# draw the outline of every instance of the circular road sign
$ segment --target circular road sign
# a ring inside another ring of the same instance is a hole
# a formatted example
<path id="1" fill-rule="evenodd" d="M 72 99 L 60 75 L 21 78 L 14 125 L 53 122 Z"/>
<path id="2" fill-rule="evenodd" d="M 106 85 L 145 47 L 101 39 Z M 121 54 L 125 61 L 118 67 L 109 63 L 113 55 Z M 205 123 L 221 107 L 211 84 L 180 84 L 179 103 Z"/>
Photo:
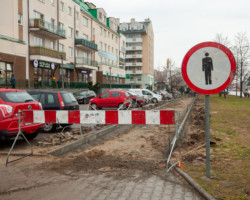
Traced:
<path id="1" fill-rule="evenodd" d="M 202 94 L 206 95 L 219 93 L 227 88 L 234 78 L 236 70 L 236 63 L 233 55 L 229 49 L 223 45 L 215 42 L 205 42 L 196 45 L 189 50 L 185 56 L 182 63 L 182 74 L 185 81 L 190 88 L 196 92 Z"/>

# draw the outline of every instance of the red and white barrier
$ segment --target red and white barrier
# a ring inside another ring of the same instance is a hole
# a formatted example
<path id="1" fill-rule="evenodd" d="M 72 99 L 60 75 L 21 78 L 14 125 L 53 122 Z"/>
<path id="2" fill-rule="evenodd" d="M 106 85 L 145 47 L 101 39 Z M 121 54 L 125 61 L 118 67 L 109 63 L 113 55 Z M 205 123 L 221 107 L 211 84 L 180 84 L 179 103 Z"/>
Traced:
<path id="1" fill-rule="evenodd" d="M 63 110 L 57 111 L 41 111 L 36 110 L 32 111 L 23 111 L 23 123 L 49 123 L 72 124 L 175 124 L 175 110 L 148 110 L 144 111 L 132 110 L 125 110 L 119 111 L 121 110 L 111 111 L 99 111 L 101 110 L 95 111 L 61 111 Z"/>

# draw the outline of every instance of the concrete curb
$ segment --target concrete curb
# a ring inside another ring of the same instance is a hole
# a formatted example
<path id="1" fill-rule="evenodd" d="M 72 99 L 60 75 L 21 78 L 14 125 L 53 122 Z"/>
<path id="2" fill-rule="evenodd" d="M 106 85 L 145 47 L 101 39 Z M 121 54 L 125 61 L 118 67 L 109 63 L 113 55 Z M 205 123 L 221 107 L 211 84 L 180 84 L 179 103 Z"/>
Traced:
<path id="1" fill-rule="evenodd" d="M 203 197 L 208 200 L 215 200 L 215 198 L 213 197 L 206 191 L 196 182 L 187 174 L 179 168 L 178 167 L 174 167 L 174 168 L 177 172 L 179 174 L 194 188 L 199 192 L 202 196 Z M 172 166 L 172 163 L 171 164 Z"/>
<path id="2" fill-rule="evenodd" d="M 113 137 L 121 135 L 130 130 L 135 126 L 133 125 L 113 125 L 101 130 L 96 132 L 96 133 L 86 136 L 83 137 L 76 141 L 48 152 L 46 153 L 54 156 L 58 156 L 62 155 L 79 147 L 85 149 L 91 146 L 99 144 L 105 140 L 107 140 Z"/>

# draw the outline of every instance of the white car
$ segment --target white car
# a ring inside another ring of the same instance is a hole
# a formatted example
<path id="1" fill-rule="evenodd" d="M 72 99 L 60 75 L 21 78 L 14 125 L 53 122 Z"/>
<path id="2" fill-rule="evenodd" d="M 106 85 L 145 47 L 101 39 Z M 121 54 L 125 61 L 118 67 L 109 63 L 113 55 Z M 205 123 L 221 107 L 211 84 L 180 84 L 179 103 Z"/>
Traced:
<path id="1" fill-rule="evenodd" d="M 129 91 L 131 91 L 141 96 L 145 96 L 143 97 L 148 101 L 152 101 L 150 102 L 156 103 L 162 100 L 162 96 L 160 95 L 155 94 L 151 91 L 147 89 L 129 89 Z"/>

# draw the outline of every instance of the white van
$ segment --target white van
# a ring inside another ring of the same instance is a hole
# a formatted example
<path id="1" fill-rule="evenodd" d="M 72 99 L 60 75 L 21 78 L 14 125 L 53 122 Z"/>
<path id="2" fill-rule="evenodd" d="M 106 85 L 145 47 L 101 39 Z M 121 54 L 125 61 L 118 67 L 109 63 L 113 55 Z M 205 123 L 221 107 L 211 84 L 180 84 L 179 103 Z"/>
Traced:
<path id="1" fill-rule="evenodd" d="M 155 94 L 151 91 L 147 89 L 129 89 L 129 91 L 131 91 L 139 95 L 140 96 L 144 96 L 144 98 L 148 101 L 153 101 L 151 102 L 156 103 L 162 100 L 162 96 L 160 95 Z"/>

